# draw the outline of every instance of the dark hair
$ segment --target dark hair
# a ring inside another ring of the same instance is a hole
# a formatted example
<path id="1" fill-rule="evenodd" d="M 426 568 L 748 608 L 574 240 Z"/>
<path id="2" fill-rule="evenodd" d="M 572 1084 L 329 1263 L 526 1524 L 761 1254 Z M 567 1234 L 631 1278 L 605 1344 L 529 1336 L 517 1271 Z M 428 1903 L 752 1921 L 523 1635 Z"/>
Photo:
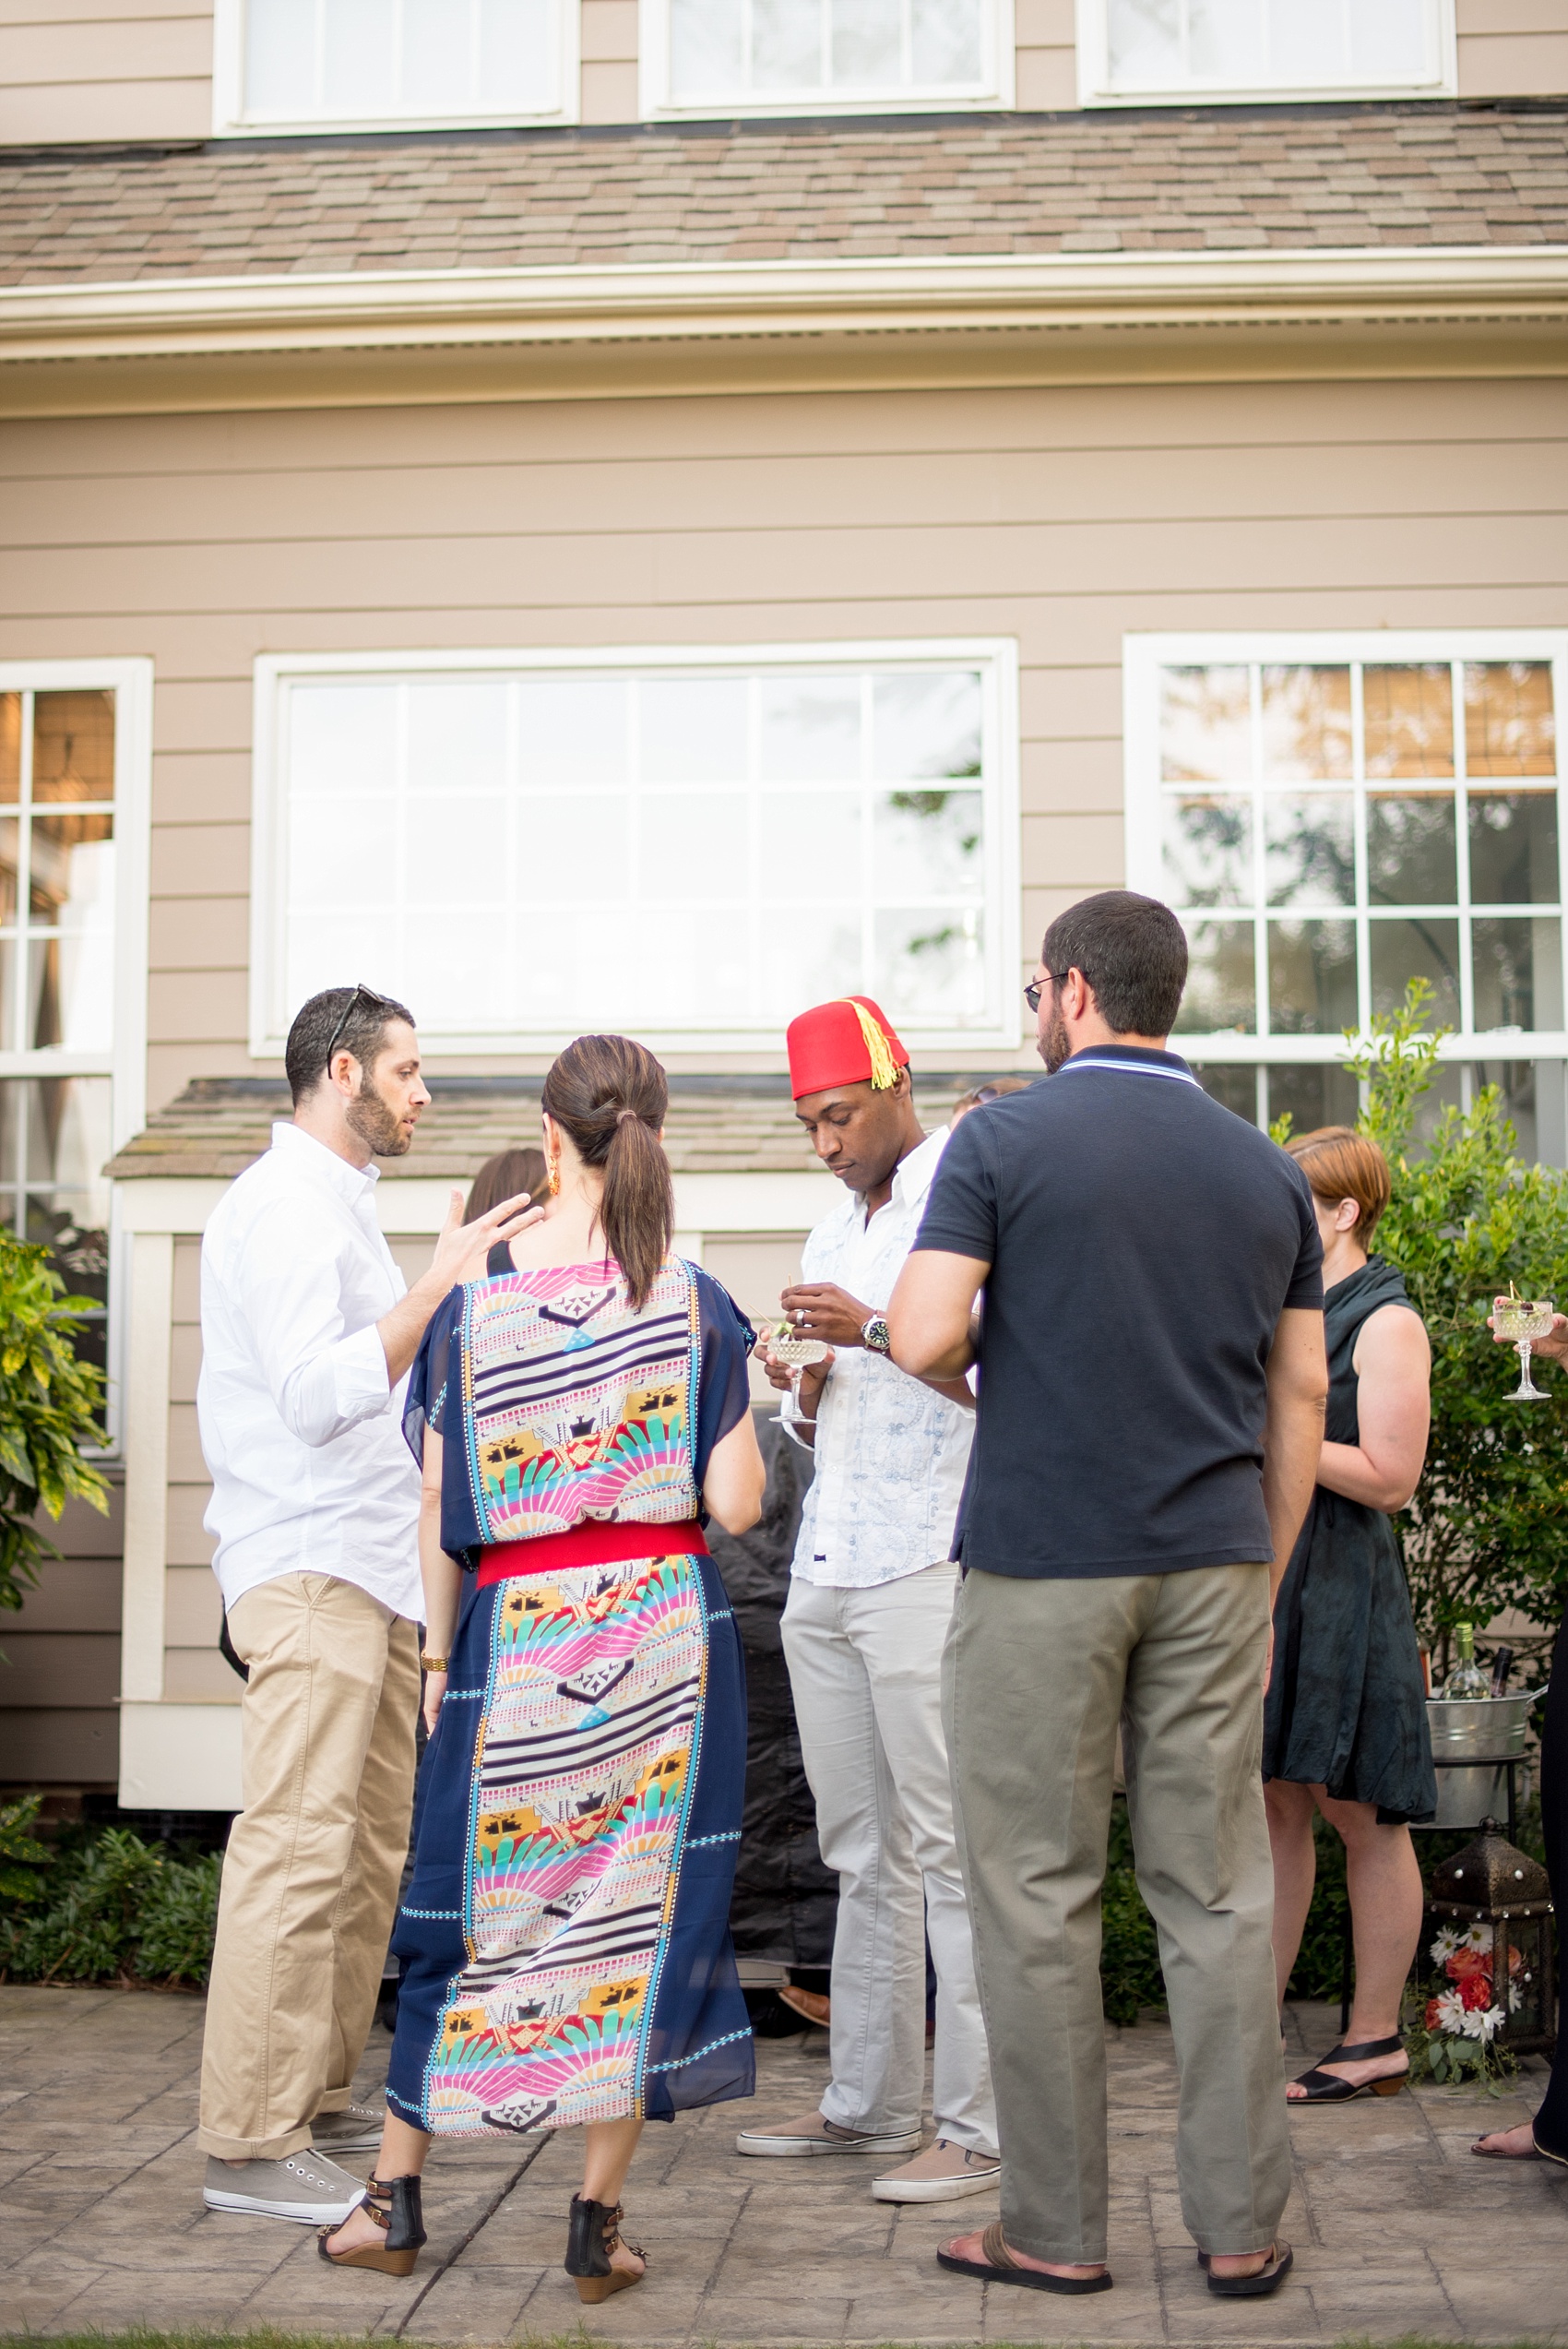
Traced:
<path id="1" fill-rule="evenodd" d="M 1189 957 L 1185 936 L 1177 916 L 1161 901 L 1127 890 L 1108 890 L 1083 900 L 1057 916 L 1045 934 L 1040 960 L 1047 970 L 1060 974 L 1076 967 L 1093 992 L 1098 1008 L 1112 1033 L 1164 1037 L 1173 1030 L 1186 979 Z"/>
<path id="2" fill-rule="evenodd" d="M 641 1309 L 667 1254 L 674 1226 L 674 1196 L 669 1163 L 659 1137 L 668 1105 L 668 1086 L 662 1065 L 644 1047 L 623 1035 L 580 1036 L 557 1057 L 543 1082 L 542 1105 L 567 1133 L 588 1166 L 602 1169 L 605 1180 L 600 1214 L 607 1248 L 626 1279 L 634 1308 Z"/>
<path id="3" fill-rule="evenodd" d="M 381 1050 L 386 1027 L 396 1019 L 415 1026 L 411 1011 L 393 998 L 374 995 L 362 986 L 329 988 L 311 997 L 298 1011 L 290 1030 L 285 1049 L 285 1068 L 294 1105 L 315 1090 L 327 1071 L 328 1051 L 348 1050 L 368 1075 Z"/>
<path id="4" fill-rule="evenodd" d="M 1326 1127 L 1289 1139 L 1284 1147 L 1301 1167 L 1315 1196 L 1332 1207 L 1348 1197 L 1360 1210 L 1353 1232 L 1360 1245 L 1368 1246 L 1392 1195 L 1391 1172 L 1385 1155 L 1375 1142 L 1347 1127 Z"/>
<path id="5" fill-rule="evenodd" d="M 469 1192 L 466 1210 L 467 1220 L 473 1221 L 508 1198 L 526 1192 L 536 1204 L 543 1199 L 548 1188 L 548 1174 L 543 1151 L 536 1148 L 515 1147 L 493 1155 L 479 1168 Z"/>
<path id="6" fill-rule="evenodd" d="M 1034 1080 L 1028 1077 L 1001 1075 L 980 1079 L 976 1085 L 961 1093 L 953 1104 L 953 1116 L 992 1101 L 1029 1088 Z"/>

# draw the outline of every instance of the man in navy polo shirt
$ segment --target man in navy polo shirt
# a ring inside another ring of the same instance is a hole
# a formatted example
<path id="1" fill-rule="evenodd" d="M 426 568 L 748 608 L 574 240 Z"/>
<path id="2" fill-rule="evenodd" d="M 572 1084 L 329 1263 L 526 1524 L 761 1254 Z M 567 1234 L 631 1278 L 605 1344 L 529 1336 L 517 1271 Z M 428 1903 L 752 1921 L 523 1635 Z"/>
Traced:
<path id="1" fill-rule="evenodd" d="M 1109 2289 L 1103 2021 L 1099 1983 L 1099 1914 L 1119 1720 L 1140 1886 L 1158 1923 L 1181 2078 L 1177 2163 L 1184 2215 L 1214 2293 L 1253 2297 L 1276 2289 L 1291 2260 L 1277 2231 L 1290 2179 L 1270 1935 L 1274 1888 L 1259 1765 L 1272 1601 L 1313 1487 L 1326 1401 L 1320 1243 L 1306 1180 L 1267 1137 L 1211 1101 L 1167 1043 L 1186 979 L 1186 943 L 1177 917 L 1155 900 L 1114 890 L 1083 901 L 1052 923 L 1029 996 L 1051 1081 L 994 1103 L 952 1134 L 889 1313 L 893 1359 L 912 1376 L 955 1377 L 981 1362 L 978 1426 L 956 1548 L 965 1571 L 946 1651 L 944 1699 L 1004 2159 L 1001 2222 L 940 2252 L 943 2265 L 982 2279 L 1070 2294 Z"/>

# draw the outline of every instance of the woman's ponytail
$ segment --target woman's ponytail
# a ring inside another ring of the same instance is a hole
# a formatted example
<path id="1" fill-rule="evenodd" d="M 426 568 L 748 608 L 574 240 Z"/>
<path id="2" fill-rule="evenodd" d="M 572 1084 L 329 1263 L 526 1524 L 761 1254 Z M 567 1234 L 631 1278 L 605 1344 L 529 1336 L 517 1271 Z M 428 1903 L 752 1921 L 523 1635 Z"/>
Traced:
<path id="1" fill-rule="evenodd" d="M 668 1085 L 662 1067 L 644 1047 L 621 1035 L 580 1037 L 557 1058 L 543 1083 L 543 1106 L 569 1135 L 587 1165 L 602 1170 L 604 1180 L 600 1217 L 609 1254 L 617 1261 L 626 1280 L 633 1307 L 641 1310 L 669 1248 L 674 1227 L 673 1186 L 668 1159 L 659 1138 L 668 1105 Z"/>

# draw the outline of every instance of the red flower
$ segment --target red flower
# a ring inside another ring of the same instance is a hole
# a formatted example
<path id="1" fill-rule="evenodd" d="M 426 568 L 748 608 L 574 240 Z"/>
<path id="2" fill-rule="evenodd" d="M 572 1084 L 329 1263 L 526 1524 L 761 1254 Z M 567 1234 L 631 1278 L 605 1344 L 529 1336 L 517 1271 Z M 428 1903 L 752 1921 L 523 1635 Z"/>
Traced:
<path id="1" fill-rule="evenodd" d="M 1447 1959 L 1445 1970 L 1451 1979 L 1461 1984 L 1482 1974 L 1490 1982 L 1492 1970 L 1492 1956 L 1490 1949 L 1482 1950 L 1467 1944 L 1458 1949 Z"/>
<path id="2" fill-rule="evenodd" d="M 1484 1975 L 1478 1973 L 1467 1976 L 1460 1985 L 1459 1993 L 1462 2004 L 1467 2010 L 1484 2010 L 1492 2004 L 1491 1976 L 1489 1973 Z"/>
<path id="3" fill-rule="evenodd" d="M 1425 2011 L 1424 2021 L 1426 2030 L 1430 2033 L 1439 2032 L 1442 2028 L 1439 2009 L 1439 2002 L 1435 1997 L 1428 2001 Z"/>

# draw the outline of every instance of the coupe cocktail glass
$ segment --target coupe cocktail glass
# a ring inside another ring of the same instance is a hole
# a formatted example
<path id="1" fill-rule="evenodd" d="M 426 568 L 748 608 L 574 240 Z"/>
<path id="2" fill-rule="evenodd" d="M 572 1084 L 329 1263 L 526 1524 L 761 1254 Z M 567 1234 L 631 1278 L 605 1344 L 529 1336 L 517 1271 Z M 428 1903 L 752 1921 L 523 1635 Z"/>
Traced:
<path id="1" fill-rule="evenodd" d="M 1515 1342 L 1520 1359 L 1521 1374 L 1519 1386 L 1506 1398 L 1512 1401 L 1546 1400 L 1545 1394 L 1531 1381 L 1530 1365 L 1533 1341 L 1551 1333 L 1556 1312 L 1552 1301 L 1512 1298 L 1497 1300 L 1492 1317 L 1497 1334 Z"/>
<path id="2" fill-rule="evenodd" d="M 826 1358 L 831 1350 L 826 1341 L 802 1335 L 795 1325 L 787 1320 L 780 1320 L 770 1330 L 767 1341 L 770 1353 L 795 1372 L 809 1365 L 820 1362 Z"/>

